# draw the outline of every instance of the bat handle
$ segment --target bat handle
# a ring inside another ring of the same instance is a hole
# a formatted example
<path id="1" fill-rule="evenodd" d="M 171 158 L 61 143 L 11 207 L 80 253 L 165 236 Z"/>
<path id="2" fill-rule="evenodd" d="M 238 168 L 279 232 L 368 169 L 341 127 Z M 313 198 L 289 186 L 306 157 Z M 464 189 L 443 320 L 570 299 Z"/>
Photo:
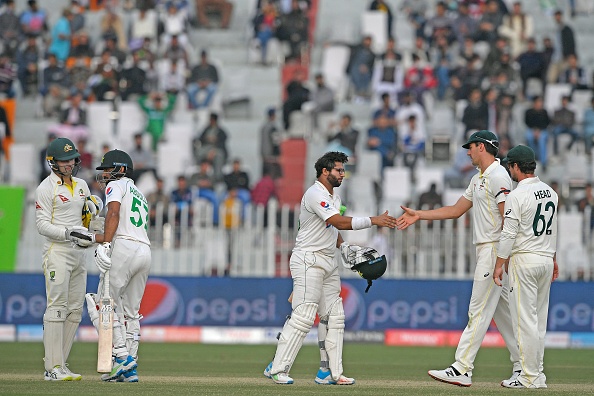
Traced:
<path id="1" fill-rule="evenodd" d="M 104 288 L 104 292 L 103 297 L 110 297 L 110 275 L 109 277 L 110 270 L 106 270 L 105 274 L 104 272 L 103 284 Z"/>

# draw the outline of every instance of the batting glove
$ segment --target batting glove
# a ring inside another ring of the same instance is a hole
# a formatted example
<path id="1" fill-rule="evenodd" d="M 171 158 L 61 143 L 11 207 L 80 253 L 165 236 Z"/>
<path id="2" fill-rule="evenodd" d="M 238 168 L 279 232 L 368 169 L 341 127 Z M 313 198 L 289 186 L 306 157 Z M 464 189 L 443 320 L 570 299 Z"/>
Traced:
<path id="1" fill-rule="evenodd" d="M 65 234 L 65 239 L 70 241 L 77 246 L 85 248 L 90 246 L 95 243 L 95 234 L 88 231 L 85 227 L 79 226 L 75 226 L 66 229 Z"/>
<path id="2" fill-rule="evenodd" d="M 98 245 L 95 251 L 95 256 L 94 260 L 96 265 L 101 273 L 104 273 L 111 268 L 111 243 L 105 241 L 105 243 Z"/>

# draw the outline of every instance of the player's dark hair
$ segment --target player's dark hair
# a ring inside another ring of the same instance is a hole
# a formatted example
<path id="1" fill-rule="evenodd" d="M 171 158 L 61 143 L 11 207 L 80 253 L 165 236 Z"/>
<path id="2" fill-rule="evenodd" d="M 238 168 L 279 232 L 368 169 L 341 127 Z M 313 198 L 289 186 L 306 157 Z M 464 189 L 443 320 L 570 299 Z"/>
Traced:
<path id="1" fill-rule="evenodd" d="M 324 169 L 328 169 L 330 172 L 335 166 L 335 162 L 348 163 L 348 156 L 341 152 L 335 151 L 333 152 L 328 152 L 318 159 L 315 164 L 316 173 L 316 177 L 320 177 Z"/>
<path id="2" fill-rule="evenodd" d="M 497 156 L 498 150 L 498 148 L 488 143 L 485 143 L 484 145 L 486 151 L 494 156 Z"/>
<path id="3" fill-rule="evenodd" d="M 515 164 L 517 164 L 520 171 L 525 174 L 534 174 L 534 172 L 536 168 L 536 162 L 532 161 L 530 162 L 519 162 Z M 511 167 L 513 163 L 510 163 L 510 167 Z"/>

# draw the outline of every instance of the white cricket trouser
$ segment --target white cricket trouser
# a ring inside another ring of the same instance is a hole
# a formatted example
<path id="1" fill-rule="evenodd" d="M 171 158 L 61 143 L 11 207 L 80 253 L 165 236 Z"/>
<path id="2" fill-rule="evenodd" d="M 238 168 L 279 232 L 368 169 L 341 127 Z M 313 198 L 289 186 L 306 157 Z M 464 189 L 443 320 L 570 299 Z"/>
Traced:
<path id="1" fill-rule="evenodd" d="M 518 379 L 525 387 L 530 387 L 543 370 L 544 346 L 547 323 L 550 289 L 554 266 L 552 257 L 548 257 L 534 254 L 517 254 L 510 257 L 509 271 L 510 301 L 511 317 L 518 345 L 522 372 Z"/>
<path id="2" fill-rule="evenodd" d="M 493 282 L 493 273 L 497 255 L 495 243 L 485 243 L 476 245 L 477 264 L 474 275 L 473 285 L 468 314 L 469 319 L 460 339 L 455 355 L 455 362 L 451 365 L 462 374 L 468 373 L 472 375 L 474 361 L 492 319 L 494 319 L 510 353 L 510 360 L 514 365 L 513 370 L 517 371 L 521 369 L 519 362 L 519 353 L 513 331 L 508 299 L 507 276 L 504 272 L 503 288 L 498 286 Z"/>
<path id="3" fill-rule="evenodd" d="M 303 303 L 312 302 L 318 304 L 318 313 L 323 316 L 327 314 L 332 305 L 339 297 L 341 286 L 337 265 L 333 257 L 311 252 L 295 251 L 291 254 L 290 265 L 291 275 L 293 279 L 293 292 L 292 309 Z"/>
<path id="4" fill-rule="evenodd" d="M 151 265 L 151 253 L 150 246 L 141 242 L 120 238 L 116 238 L 113 242 L 112 257 L 111 255 L 112 265 L 110 271 L 110 293 L 120 314 L 125 314 L 126 318 L 126 330 L 128 339 L 134 339 L 136 349 L 140 333 L 139 312 L 141 302 L 145 289 Z M 101 277 L 98 294 L 101 294 L 103 290 L 103 282 Z M 136 351 L 128 351 L 134 355 Z"/>

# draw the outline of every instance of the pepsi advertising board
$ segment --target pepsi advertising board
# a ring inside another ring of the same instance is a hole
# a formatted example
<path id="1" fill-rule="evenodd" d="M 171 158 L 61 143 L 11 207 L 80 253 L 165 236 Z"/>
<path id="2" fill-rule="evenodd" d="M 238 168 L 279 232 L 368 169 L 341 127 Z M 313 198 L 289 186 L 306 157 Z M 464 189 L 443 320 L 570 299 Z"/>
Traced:
<path id="1" fill-rule="evenodd" d="M 185 277 L 149 277 L 141 308 L 142 325 L 282 327 L 291 307 L 287 300 L 292 290 L 291 278 L 207 278 Z M 375 281 L 369 292 L 365 294 L 366 281 L 359 279 L 343 279 L 341 295 L 344 303 L 347 330 L 354 331 L 362 330 L 371 331 L 390 329 L 417 329 L 462 330 L 467 322 L 467 310 L 472 285 L 472 281 L 392 280 L 379 279 Z M 45 307 L 44 277 L 40 274 L 0 274 L 0 324 L 31 325 L 41 325 Z M 554 282 L 551 291 L 548 326 L 550 331 L 594 332 L 594 282 L 584 283 Z M 98 276 L 88 276 L 87 292 L 96 292 Z M 86 311 L 83 316 L 83 325 L 91 325 Z"/>

